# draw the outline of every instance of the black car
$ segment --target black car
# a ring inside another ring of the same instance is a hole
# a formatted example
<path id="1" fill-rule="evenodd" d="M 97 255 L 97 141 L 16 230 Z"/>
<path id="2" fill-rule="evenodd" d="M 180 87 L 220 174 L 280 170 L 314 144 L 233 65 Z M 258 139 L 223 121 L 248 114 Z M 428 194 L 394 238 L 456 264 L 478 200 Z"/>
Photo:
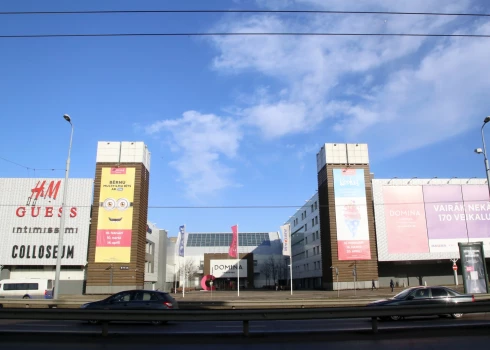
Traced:
<path id="1" fill-rule="evenodd" d="M 431 305 L 442 305 L 451 303 L 471 302 L 475 300 L 473 295 L 462 294 L 449 288 L 440 286 L 432 287 L 426 287 L 422 286 L 420 287 L 414 287 L 403 290 L 403 291 L 391 298 L 371 302 L 368 306 L 401 306 L 408 305 L 412 306 Z M 380 320 L 388 320 L 390 319 L 396 321 L 405 317 L 393 315 L 388 317 L 381 317 Z M 453 318 L 460 318 L 463 316 L 462 312 L 449 315 Z"/>
<path id="2" fill-rule="evenodd" d="M 130 290 L 117 293 L 105 299 L 98 301 L 87 303 L 81 306 L 82 309 L 113 310 L 163 310 L 178 309 L 178 304 L 174 298 L 168 293 L 159 291 L 147 290 Z M 164 323 L 163 321 L 152 321 L 152 323 L 156 325 Z M 90 320 L 89 323 L 94 324 L 98 323 L 98 320 Z"/>

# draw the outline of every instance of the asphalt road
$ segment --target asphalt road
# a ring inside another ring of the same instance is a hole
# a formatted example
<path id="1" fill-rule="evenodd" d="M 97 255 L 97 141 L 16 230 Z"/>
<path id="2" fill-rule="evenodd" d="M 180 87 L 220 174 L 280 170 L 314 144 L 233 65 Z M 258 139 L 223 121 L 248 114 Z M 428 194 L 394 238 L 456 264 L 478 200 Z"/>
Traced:
<path id="1" fill-rule="evenodd" d="M 148 323 L 134 323 L 114 322 L 109 325 L 109 334 L 116 335 L 142 334 L 155 335 L 208 335 L 212 334 L 223 335 L 241 334 L 243 330 L 242 322 L 171 322 L 165 325 L 156 326 Z M 361 331 L 371 331 L 371 319 L 335 319 L 330 320 L 278 321 L 251 321 L 249 330 L 252 335 L 269 334 L 310 333 L 327 333 Z M 91 325 L 85 322 L 69 321 L 0 320 L 0 334 L 31 333 L 80 334 L 101 334 L 101 325 Z M 378 327 L 380 332 L 388 330 L 421 330 L 444 327 L 449 329 L 455 329 L 486 325 L 490 327 L 490 314 L 465 315 L 462 319 L 455 320 L 450 318 L 428 317 L 419 317 L 395 322 L 391 321 L 379 322 Z"/>

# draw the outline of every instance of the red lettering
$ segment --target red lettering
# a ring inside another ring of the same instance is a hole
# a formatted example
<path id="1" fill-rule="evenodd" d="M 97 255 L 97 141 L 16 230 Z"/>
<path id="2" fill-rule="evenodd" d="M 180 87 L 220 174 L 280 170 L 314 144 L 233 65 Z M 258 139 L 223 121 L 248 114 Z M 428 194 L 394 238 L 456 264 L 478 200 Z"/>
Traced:
<path id="1" fill-rule="evenodd" d="M 26 208 L 24 207 L 18 207 L 16 211 L 16 215 L 19 217 L 24 217 L 26 212 Z"/>
<path id="2" fill-rule="evenodd" d="M 35 198 L 33 199 L 37 200 L 41 194 L 42 197 L 43 196 L 44 188 L 44 184 L 45 186 L 46 181 L 43 181 L 41 184 L 41 181 L 38 181 L 35 188 L 31 189 L 32 194 L 31 197 L 35 194 Z"/>
<path id="3" fill-rule="evenodd" d="M 52 217 L 53 215 L 53 207 L 46 207 L 45 213 L 45 217 Z"/>
<path id="4" fill-rule="evenodd" d="M 40 207 L 31 207 L 31 216 L 33 217 L 37 217 L 39 215 L 40 211 Z M 37 208 L 37 213 L 36 211 Z"/>
<path id="5" fill-rule="evenodd" d="M 61 180 L 57 181 L 58 182 L 51 181 L 44 197 L 46 198 L 47 197 L 51 198 L 55 200 L 57 197 L 59 190 L 61 182 Z"/>
<path id="6" fill-rule="evenodd" d="M 62 217 L 61 216 L 63 209 L 61 206 L 58 211 L 58 217 Z"/>
<path id="7" fill-rule="evenodd" d="M 77 216 L 77 209 L 76 207 L 72 207 L 70 210 L 70 218 L 73 218 Z"/>

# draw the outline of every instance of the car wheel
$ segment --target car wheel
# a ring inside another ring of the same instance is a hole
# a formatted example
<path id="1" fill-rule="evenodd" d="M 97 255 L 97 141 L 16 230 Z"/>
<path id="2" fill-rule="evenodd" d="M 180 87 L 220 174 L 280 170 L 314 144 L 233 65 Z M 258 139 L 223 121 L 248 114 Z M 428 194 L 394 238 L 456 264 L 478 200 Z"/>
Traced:
<path id="1" fill-rule="evenodd" d="M 398 321 L 402 319 L 402 317 L 400 316 L 390 316 L 390 319 L 393 321 Z"/>
<path id="2" fill-rule="evenodd" d="M 96 320 L 88 320 L 88 323 L 92 325 L 96 325 L 99 324 L 100 321 Z"/>
<path id="3" fill-rule="evenodd" d="M 458 319 L 463 317 L 463 314 L 461 313 L 455 313 L 451 314 L 451 317 L 454 319 Z"/>
<path id="4" fill-rule="evenodd" d="M 30 299 L 30 296 L 26 295 L 22 297 L 24 298 L 22 299 Z"/>

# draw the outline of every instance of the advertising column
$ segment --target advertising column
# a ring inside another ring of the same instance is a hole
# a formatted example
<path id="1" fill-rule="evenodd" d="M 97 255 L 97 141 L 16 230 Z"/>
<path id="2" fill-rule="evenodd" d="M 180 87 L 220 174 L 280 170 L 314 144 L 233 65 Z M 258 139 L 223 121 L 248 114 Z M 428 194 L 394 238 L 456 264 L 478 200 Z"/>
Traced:
<path id="1" fill-rule="evenodd" d="M 472 243 L 459 243 L 460 256 L 462 267 L 462 271 L 465 293 L 488 293 L 488 287 L 487 272 L 486 268 L 482 242 L 474 242 Z"/>
<path id="2" fill-rule="evenodd" d="M 369 240 L 369 234 L 364 173 L 364 169 L 333 169 L 337 232 L 338 248 L 338 260 L 370 260 L 371 256 Z"/>
<path id="3" fill-rule="evenodd" d="M 131 244 L 133 217 L 134 185 L 135 181 L 135 168 L 108 168 L 102 168 L 99 210 L 97 229 L 97 233 L 95 259 L 95 263 L 129 263 L 131 259 Z"/>

